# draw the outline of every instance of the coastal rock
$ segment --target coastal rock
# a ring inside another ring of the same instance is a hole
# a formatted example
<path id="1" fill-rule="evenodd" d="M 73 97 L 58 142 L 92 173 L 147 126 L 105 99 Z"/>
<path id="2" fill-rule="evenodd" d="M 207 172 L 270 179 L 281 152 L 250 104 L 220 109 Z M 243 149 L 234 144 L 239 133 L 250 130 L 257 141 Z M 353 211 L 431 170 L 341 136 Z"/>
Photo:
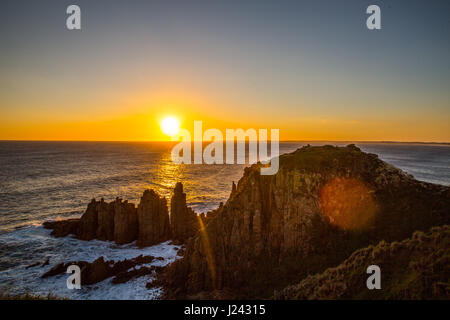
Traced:
<path id="1" fill-rule="evenodd" d="M 78 231 L 80 219 L 65 219 L 67 220 L 47 221 L 43 223 L 44 228 L 52 230 L 51 235 L 57 237 L 64 237 L 70 235 L 68 234 L 72 234 L 76 235 Z"/>
<path id="2" fill-rule="evenodd" d="M 90 240 L 94 239 L 114 241 L 118 244 L 125 244 L 137 240 L 138 232 L 137 210 L 134 204 L 118 199 L 112 202 L 108 203 L 102 199 L 96 202 L 94 198 L 89 204 L 84 214 L 78 219 L 72 219 L 44 222 L 43 226 L 48 229 L 52 229 L 51 235 L 58 237 L 62 237 L 71 234 L 75 235 L 78 239 L 85 240 Z"/>
<path id="3" fill-rule="evenodd" d="M 166 198 L 162 197 L 159 197 L 157 193 L 152 190 L 145 190 L 137 209 L 137 213 L 139 229 L 138 240 L 137 244 L 140 246 L 148 246 L 169 240 L 171 237 L 171 232 Z"/>
<path id="4" fill-rule="evenodd" d="M 84 285 L 88 285 L 97 283 L 102 281 L 112 276 L 112 268 L 109 262 L 106 262 L 103 257 L 100 257 L 90 264 L 86 263 L 81 268 L 81 283 Z"/>
<path id="5" fill-rule="evenodd" d="M 138 226 L 137 211 L 135 205 L 126 201 L 122 201 L 121 199 L 117 199 L 113 202 L 114 210 L 114 241 L 118 244 L 124 244 L 132 242 L 137 239 L 138 231 Z"/>
<path id="6" fill-rule="evenodd" d="M 112 260 L 106 262 L 102 256 L 91 263 L 84 261 L 74 261 L 66 263 L 61 263 L 56 265 L 40 277 L 45 278 L 65 273 L 67 269 L 70 265 L 77 265 L 80 267 L 81 275 L 81 284 L 85 285 L 89 285 L 97 283 L 111 277 L 116 277 L 113 281 L 113 283 L 123 283 L 133 278 L 136 278 L 150 273 L 159 268 L 147 267 L 144 266 L 139 269 L 136 269 L 137 266 L 150 263 L 155 259 L 153 256 L 145 256 L 141 255 L 137 257 L 116 262 Z"/>
<path id="7" fill-rule="evenodd" d="M 398 242 L 387 243 L 383 241 L 374 246 L 370 246 L 363 249 L 359 249 L 337 267 L 327 269 L 321 274 L 310 275 L 298 284 L 290 286 L 275 293 L 274 298 L 286 300 L 299 299 L 390 299 L 394 300 L 405 299 L 409 300 L 416 299 L 450 299 L 449 283 L 450 227 L 446 225 L 441 227 L 435 227 L 426 233 L 416 231 L 411 238 Z M 378 265 L 382 273 L 382 290 L 368 290 L 366 284 L 367 277 L 366 268 L 371 265 Z"/>
<path id="8" fill-rule="evenodd" d="M 179 181 L 174 188 L 174 193 L 171 199 L 170 224 L 171 222 L 172 235 L 173 239 L 178 241 L 185 242 L 189 238 L 193 236 L 199 228 L 199 224 L 197 220 L 197 215 L 192 209 L 187 207 L 186 202 L 186 195 L 183 191 L 183 186 Z"/>
<path id="9" fill-rule="evenodd" d="M 77 233 L 77 237 L 82 240 L 91 240 L 97 237 L 98 220 L 98 216 L 97 205 L 99 203 L 94 200 L 96 199 L 92 199 L 88 206 L 86 211 L 80 219 Z"/>
<path id="10" fill-rule="evenodd" d="M 136 240 L 138 232 L 137 211 L 134 204 L 122 200 L 118 198 L 111 203 L 107 203 L 102 199 L 99 201 L 92 200 L 88 205 L 86 211 L 79 220 L 78 227 L 76 234 L 77 238 L 84 240 L 90 240 L 95 239 L 115 241 L 118 244 L 125 244 Z"/>
<path id="11" fill-rule="evenodd" d="M 149 246 L 172 239 L 176 242 L 183 243 L 195 234 L 199 228 L 199 221 L 195 212 L 186 205 L 186 197 L 181 183 L 177 183 L 171 202 L 171 213 L 169 217 L 166 198 L 159 196 L 154 190 L 145 190 L 137 209 L 134 204 L 117 198 L 112 202 L 108 203 L 103 200 L 99 201 L 93 199 L 80 219 L 73 219 L 58 221 L 45 222 L 44 227 L 53 230 L 51 234 L 60 237 L 74 234 L 78 239 L 85 240 L 97 239 L 102 240 L 114 241 L 118 244 L 125 244 L 137 240 L 138 246 Z M 199 220 L 206 221 L 204 214 Z"/>
<path id="12" fill-rule="evenodd" d="M 450 188 L 418 181 L 396 168 L 382 161 L 375 155 L 362 152 L 354 144 L 346 147 L 304 147 L 292 153 L 279 156 L 280 166 L 277 174 L 270 176 L 260 176 L 260 163 L 246 169 L 236 188 L 224 206 L 207 215 L 205 228 L 189 240 L 183 258 L 173 263 L 163 275 L 167 297 L 184 297 L 204 291 L 232 290 L 237 298 L 251 298 L 270 297 L 276 289 L 281 289 L 290 284 L 299 282 L 309 274 L 322 272 L 327 268 L 337 265 L 356 250 L 377 243 L 381 240 L 396 241 L 410 237 L 415 230 L 427 230 L 432 226 L 450 223 Z M 174 223 L 184 210 L 182 187 L 177 185 L 173 203 Z M 176 224 L 173 229 L 175 234 L 183 234 L 177 227 L 184 224 Z"/>
<path id="13" fill-rule="evenodd" d="M 46 278 L 52 276 L 58 275 L 66 272 L 68 266 L 68 264 L 66 268 L 66 264 L 62 263 L 59 263 L 53 267 L 48 271 L 41 276 L 41 278 Z"/>
<path id="14" fill-rule="evenodd" d="M 98 219 L 97 238 L 100 240 L 114 241 L 114 219 L 115 209 L 114 202 L 110 203 L 104 202 L 103 197 L 97 205 Z"/>
<path id="15" fill-rule="evenodd" d="M 125 271 L 118 274 L 112 279 L 112 284 L 117 284 L 124 283 L 132 279 L 133 279 L 147 275 L 151 274 L 161 267 L 152 266 L 150 267 L 143 266 L 139 268 L 138 269 L 134 268 L 128 271 Z"/>

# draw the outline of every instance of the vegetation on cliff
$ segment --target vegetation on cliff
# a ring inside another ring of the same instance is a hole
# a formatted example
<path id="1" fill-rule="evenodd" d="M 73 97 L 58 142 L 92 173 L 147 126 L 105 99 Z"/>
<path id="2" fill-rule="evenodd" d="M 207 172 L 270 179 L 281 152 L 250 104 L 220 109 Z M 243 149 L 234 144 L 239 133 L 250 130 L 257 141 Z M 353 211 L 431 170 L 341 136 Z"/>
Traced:
<path id="1" fill-rule="evenodd" d="M 446 225 L 441 227 L 433 227 L 427 234 L 420 231 L 415 232 L 411 238 L 398 242 L 389 243 L 382 241 L 375 246 L 370 246 L 363 249 L 359 249 L 337 267 L 327 269 L 323 273 L 309 276 L 296 285 L 290 286 L 274 294 L 274 299 L 410 299 L 450 299 L 450 226 Z M 379 266 L 381 270 L 381 290 L 367 290 L 366 283 L 367 276 L 366 267 L 372 264 Z"/>

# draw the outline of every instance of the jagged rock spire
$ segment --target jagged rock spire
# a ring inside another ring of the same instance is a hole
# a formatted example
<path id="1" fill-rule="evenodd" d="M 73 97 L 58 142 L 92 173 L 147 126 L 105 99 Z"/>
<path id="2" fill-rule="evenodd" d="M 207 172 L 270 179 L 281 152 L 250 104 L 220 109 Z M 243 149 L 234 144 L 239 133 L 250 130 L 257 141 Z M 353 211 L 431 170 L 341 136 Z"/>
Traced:
<path id="1" fill-rule="evenodd" d="M 151 190 L 145 190 L 137 209 L 139 230 L 137 245 L 142 246 L 147 246 L 156 244 L 170 239 L 171 235 L 167 202 L 164 197 L 160 197 L 155 191 L 150 189 Z"/>
<path id="2" fill-rule="evenodd" d="M 174 193 L 171 199 L 171 214 L 170 219 L 173 239 L 183 242 L 185 242 L 189 237 L 193 236 L 198 229 L 198 225 L 196 216 L 195 212 L 191 209 L 187 207 L 186 202 L 186 195 L 183 191 L 183 186 L 181 182 L 178 182 L 174 189 Z"/>

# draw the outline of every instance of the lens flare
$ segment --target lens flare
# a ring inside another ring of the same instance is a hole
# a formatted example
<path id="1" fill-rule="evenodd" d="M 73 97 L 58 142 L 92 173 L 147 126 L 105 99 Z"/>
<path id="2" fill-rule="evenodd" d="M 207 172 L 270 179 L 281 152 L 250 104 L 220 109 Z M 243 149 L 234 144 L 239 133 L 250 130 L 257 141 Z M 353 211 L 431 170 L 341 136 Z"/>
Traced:
<path id="1" fill-rule="evenodd" d="M 353 178 L 337 178 L 328 182 L 322 189 L 320 195 L 320 203 L 322 211 L 329 219 L 331 223 L 345 230 L 357 231 L 366 229 L 371 225 L 378 210 L 378 207 L 372 195 L 372 191 L 362 182 Z"/>
<path id="2" fill-rule="evenodd" d="M 197 214 L 197 218 L 200 228 L 200 233 L 204 249 L 205 249 L 206 258 L 209 270 L 210 270 L 211 275 L 211 279 L 213 287 L 215 288 L 217 284 L 216 281 L 216 272 L 214 260 L 211 247 L 209 240 L 209 238 L 203 222 L 200 216 L 198 215 Z"/>

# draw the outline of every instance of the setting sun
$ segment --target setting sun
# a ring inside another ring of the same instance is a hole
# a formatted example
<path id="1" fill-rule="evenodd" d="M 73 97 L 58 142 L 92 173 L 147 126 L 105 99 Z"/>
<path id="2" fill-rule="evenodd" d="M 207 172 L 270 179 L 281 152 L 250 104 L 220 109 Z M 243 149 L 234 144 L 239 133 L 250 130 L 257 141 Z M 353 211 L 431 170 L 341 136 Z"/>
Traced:
<path id="1" fill-rule="evenodd" d="M 177 118 L 173 117 L 167 117 L 163 119 L 161 123 L 161 128 L 164 134 L 169 135 L 167 136 L 172 136 L 176 135 L 179 131 L 180 127 L 180 124 Z"/>

